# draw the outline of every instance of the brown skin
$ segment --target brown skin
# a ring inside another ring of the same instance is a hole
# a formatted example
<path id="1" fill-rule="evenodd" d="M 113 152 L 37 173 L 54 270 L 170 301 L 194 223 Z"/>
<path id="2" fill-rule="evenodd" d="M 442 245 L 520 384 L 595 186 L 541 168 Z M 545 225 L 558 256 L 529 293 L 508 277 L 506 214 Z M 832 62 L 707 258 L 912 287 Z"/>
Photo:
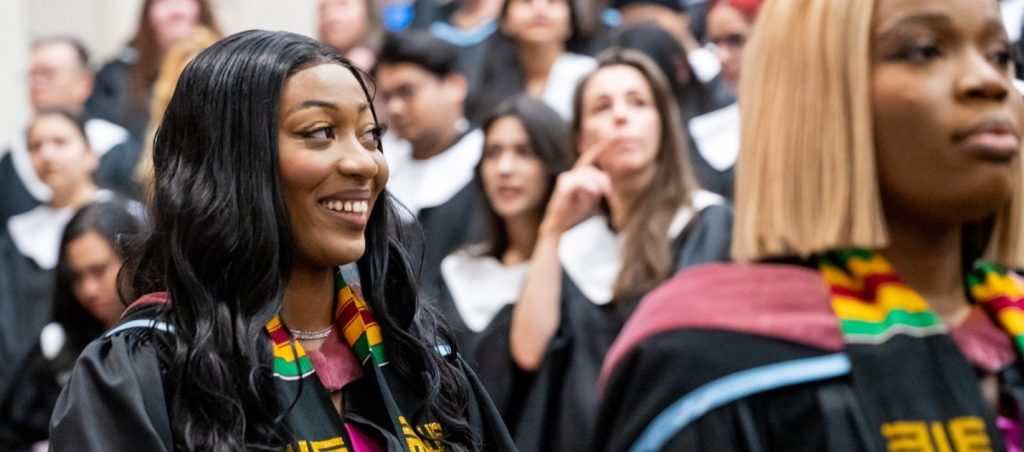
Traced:
<path id="1" fill-rule="evenodd" d="M 282 192 L 289 212 L 296 251 L 291 276 L 286 286 L 281 316 L 289 328 L 306 331 L 320 330 L 332 324 L 335 300 L 334 275 L 338 266 L 356 261 L 365 251 L 365 226 L 374 204 L 388 180 L 388 169 L 374 135 L 377 125 L 372 115 L 369 100 L 351 71 L 337 64 L 324 64 L 298 71 L 286 81 L 280 102 L 278 135 Z M 336 201 L 363 205 L 362 212 L 337 212 L 323 204 Z M 317 350 L 324 341 L 303 341 L 306 350 Z M 331 395 L 335 408 L 340 412 L 343 403 L 339 392 Z"/>
<path id="2" fill-rule="evenodd" d="M 529 259 L 537 239 L 537 231 L 543 215 L 544 198 L 549 188 L 544 164 L 533 151 L 528 134 L 520 119 L 512 115 L 495 120 L 487 130 L 484 149 L 480 164 L 480 174 L 488 201 L 503 222 L 508 235 L 508 248 L 502 257 L 502 262 L 507 265 L 515 265 Z"/>
<path id="3" fill-rule="evenodd" d="M 56 208 L 71 206 L 77 208 L 90 201 L 96 189 L 91 176 L 98 166 L 99 159 L 91 150 L 84 136 L 72 121 L 60 114 L 44 114 L 34 119 L 28 130 L 27 143 L 31 162 L 40 180 L 51 189 L 53 194 L 49 206 Z"/>
<path id="4" fill-rule="evenodd" d="M 72 276 L 72 290 L 75 298 L 84 308 L 107 328 L 116 325 L 126 307 L 120 301 L 117 286 L 117 277 L 122 261 L 103 236 L 95 232 L 90 232 L 70 241 L 65 248 L 66 262 Z"/>
<path id="5" fill-rule="evenodd" d="M 465 78 L 461 75 L 455 74 L 440 78 L 419 66 L 409 63 L 384 63 L 377 68 L 377 84 L 382 102 L 386 107 L 391 128 L 399 138 L 409 141 L 412 146 L 414 159 L 425 159 L 438 155 L 454 143 L 458 135 L 456 124 L 463 116 L 463 105 L 468 89 Z"/>
<path id="6" fill-rule="evenodd" d="M 707 19 L 707 40 L 715 45 L 715 52 L 721 65 L 721 75 L 726 84 L 734 93 L 738 91 L 743 45 L 752 31 L 752 25 L 736 8 L 724 3 L 718 3 L 709 11 Z"/>
<path id="7" fill-rule="evenodd" d="M 990 217 L 1011 198 L 1024 118 L 1024 103 L 1011 85 L 1012 73 L 1007 54 L 1009 47 L 997 3 L 968 0 L 879 0 L 876 6 L 873 33 L 872 109 L 879 183 L 891 245 L 883 252 L 908 284 L 924 296 L 936 312 L 949 324 L 961 323 L 970 310 L 962 286 L 960 238 L 963 225 Z M 988 123 L 989 129 L 977 128 Z"/>
<path id="8" fill-rule="evenodd" d="M 558 57 L 565 53 L 565 44 L 571 35 L 570 7 L 567 0 L 509 0 L 505 17 L 501 25 L 503 33 L 514 39 L 517 55 L 525 77 L 526 91 L 530 96 L 539 97 L 543 94 L 550 71 Z"/>
<path id="9" fill-rule="evenodd" d="M 29 77 L 30 99 L 33 109 L 37 111 L 45 109 L 62 108 L 77 113 L 81 113 L 85 102 L 93 90 L 94 78 L 91 72 L 83 66 L 73 46 L 65 42 L 51 42 L 34 47 L 32 53 Z"/>

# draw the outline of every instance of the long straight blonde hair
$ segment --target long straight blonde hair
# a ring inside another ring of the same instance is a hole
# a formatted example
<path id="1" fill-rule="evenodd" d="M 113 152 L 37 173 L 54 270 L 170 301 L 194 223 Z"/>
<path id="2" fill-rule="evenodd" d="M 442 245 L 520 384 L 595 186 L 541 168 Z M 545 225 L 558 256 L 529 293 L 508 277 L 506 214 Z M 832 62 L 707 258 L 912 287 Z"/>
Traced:
<path id="1" fill-rule="evenodd" d="M 737 163 L 736 215 L 733 233 L 733 258 L 746 263 L 772 257 L 807 256 L 844 247 L 884 248 L 888 241 L 877 176 L 871 109 L 871 38 L 874 1 L 824 0 L 768 1 L 762 9 L 744 55 L 744 74 L 740 84 L 742 124 L 740 157 Z M 980 232 L 988 236 L 985 257 L 1005 265 L 1021 266 L 1024 254 L 1021 237 L 1022 193 L 1021 179 L 1024 169 L 1019 159 L 1014 196 L 996 215 L 993 227 Z"/>

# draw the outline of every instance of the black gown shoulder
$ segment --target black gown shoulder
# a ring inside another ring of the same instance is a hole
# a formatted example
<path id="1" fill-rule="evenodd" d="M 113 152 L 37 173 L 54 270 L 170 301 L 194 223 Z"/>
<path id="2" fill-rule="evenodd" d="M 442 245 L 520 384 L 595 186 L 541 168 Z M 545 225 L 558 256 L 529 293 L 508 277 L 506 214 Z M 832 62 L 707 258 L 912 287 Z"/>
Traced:
<path id="1" fill-rule="evenodd" d="M 511 359 L 509 337 L 511 324 L 512 306 L 505 307 L 478 340 L 476 361 L 479 365 L 479 373 L 520 449 L 535 451 L 564 451 L 587 450 L 590 435 L 594 432 L 599 400 L 597 383 L 604 357 L 637 304 L 637 300 L 618 300 L 600 305 L 591 301 L 564 270 L 562 274 L 561 324 L 548 346 L 543 364 L 536 372 L 523 372 Z M 732 208 L 726 205 L 715 204 L 700 210 L 671 244 L 677 271 L 699 264 L 728 260 L 731 240 Z"/>

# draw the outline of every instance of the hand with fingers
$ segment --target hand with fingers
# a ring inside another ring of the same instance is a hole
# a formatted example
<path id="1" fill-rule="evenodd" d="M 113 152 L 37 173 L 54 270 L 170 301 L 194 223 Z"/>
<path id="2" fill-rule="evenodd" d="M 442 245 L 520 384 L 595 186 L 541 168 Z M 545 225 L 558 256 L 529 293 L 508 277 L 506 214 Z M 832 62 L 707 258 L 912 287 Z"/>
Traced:
<path id="1" fill-rule="evenodd" d="M 601 199 L 611 191 L 611 184 L 609 175 L 596 166 L 597 159 L 613 145 L 614 140 L 608 139 L 593 144 L 587 147 L 570 170 L 559 175 L 557 180 L 541 226 L 542 233 L 561 234 L 578 224 L 592 215 Z"/>

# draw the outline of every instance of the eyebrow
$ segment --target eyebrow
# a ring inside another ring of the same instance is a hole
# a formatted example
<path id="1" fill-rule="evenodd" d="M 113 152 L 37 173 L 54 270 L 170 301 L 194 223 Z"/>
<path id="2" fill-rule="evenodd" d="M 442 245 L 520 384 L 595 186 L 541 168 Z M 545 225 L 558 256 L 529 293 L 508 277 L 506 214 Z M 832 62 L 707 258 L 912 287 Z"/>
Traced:
<path id="1" fill-rule="evenodd" d="M 314 108 L 326 109 L 336 111 L 341 109 L 334 103 L 322 100 L 308 100 L 302 102 L 299 104 L 292 107 L 286 112 L 285 116 L 288 116 L 300 110 Z M 362 113 L 370 108 L 370 102 L 364 102 L 359 104 L 357 111 L 358 113 Z"/>
<path id="2" fill-rule="evenodd" d="M 902 18 L 894 22 L 890 21 L 885 22 L 879 27 L 881 31 L 880 36 L 884 36 L 892 34 L 899 33 L 903 27 L 914 26 L 927 26 L 941 28 L 954 28 L 953 21 L 947 14 L 936 12 L 926 12 Z"/>

